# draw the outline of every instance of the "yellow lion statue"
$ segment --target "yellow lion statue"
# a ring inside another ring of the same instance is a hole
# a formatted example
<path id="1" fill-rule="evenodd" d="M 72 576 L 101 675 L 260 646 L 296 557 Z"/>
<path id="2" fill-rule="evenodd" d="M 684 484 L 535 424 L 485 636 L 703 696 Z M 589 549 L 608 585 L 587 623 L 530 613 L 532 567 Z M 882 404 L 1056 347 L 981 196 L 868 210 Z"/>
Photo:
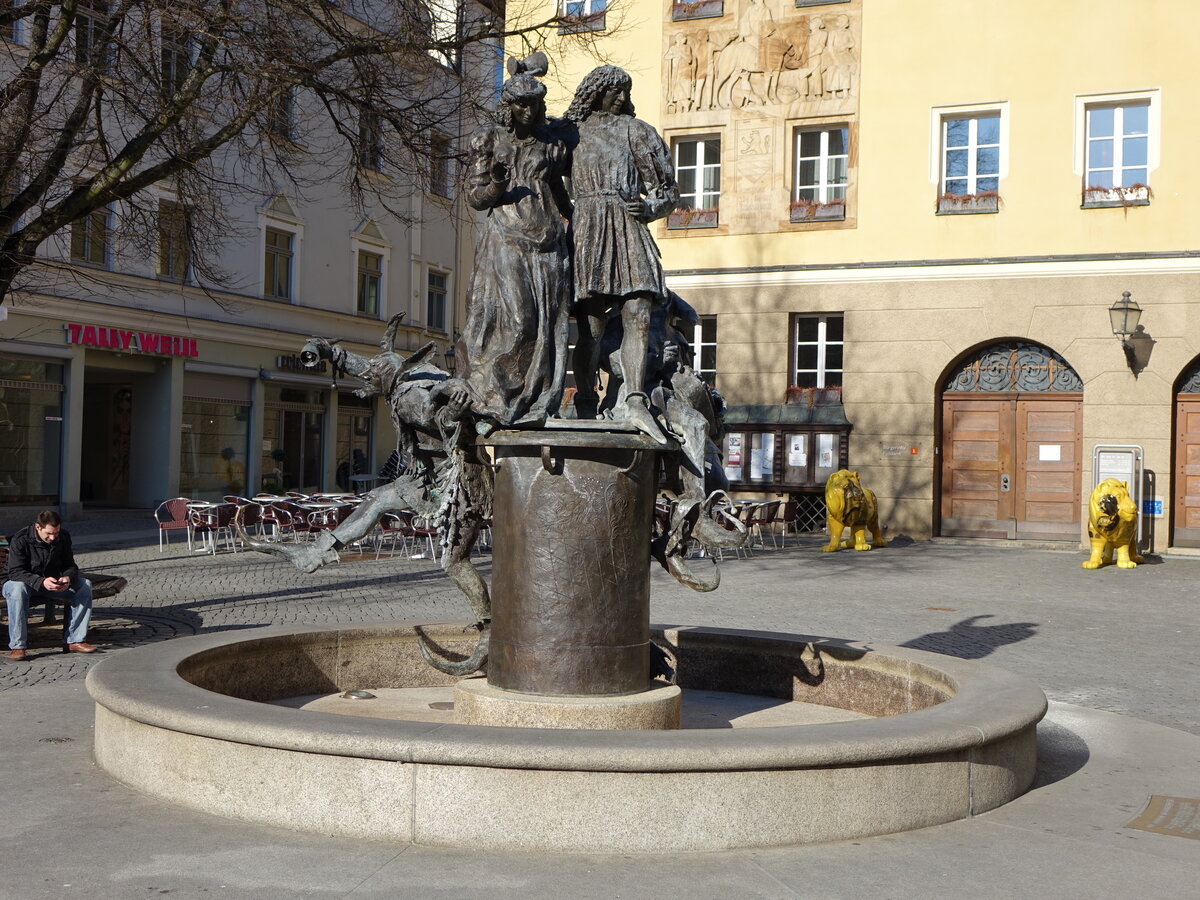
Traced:
<path id="1" fill-rule="evenodd" d="M 829 539 L 829 543 L 822 547 L 822 552 L 835 552 L 841 548 L 853 546 L 857 551 L 868 551 L 875 547 L 887 546 L 880 530 L 876 497 L 872 491 L 862 487 L 859 473 L 843 469 L 831 474 L 827 482 L 825 493 Z M 841 540 L 844 528 L 849 528 L 853 539 Z M 867 542 L 866 533 L 869 529 L 872 542 Z"/>
<path id="2" fill-rule="evenodd" d="M 1115 548 L 1118 568 L 1129 569 L 1144 561 L 1137 549 L 1137 509 L 1129 494 L 1127 483 L 1110 477 L 1097 485 L 1090 495 L 1088 529 L 1092 555 L 1081 565 L 1086 569 L 1095 569 L 1111 561 Z"/>

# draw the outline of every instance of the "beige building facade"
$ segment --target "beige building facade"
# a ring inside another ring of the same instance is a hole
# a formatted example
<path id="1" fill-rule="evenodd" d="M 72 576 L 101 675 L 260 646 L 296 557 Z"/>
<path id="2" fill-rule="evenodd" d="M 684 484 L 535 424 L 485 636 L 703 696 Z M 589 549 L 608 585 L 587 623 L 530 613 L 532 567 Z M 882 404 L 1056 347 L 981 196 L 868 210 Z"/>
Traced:
<path id="1" fill-rule="evenodd" d="M 1075 543 L 1084 538 L 1093 470 L 1128 471 L 1143 502 L 1143 545 L 1158 550 L 1200 546 L 1200 236 L 1185 199 L 1200 192 L 1200 172 L 1188 159 L 1200 133 L 1193 100 L 1194 66 L 1200 47 L 1191 3 L 1167 0 L 1136 12 L 1123 2 L 966 4 L 949 0 L 710 0 L 613 0 L 566 6 L 603 55 L 633 73 L 637 113 L 657 126 L 672 146 L 685 207 L 656 231 L 669 283 L 705 317 L 716 384 L 731 405 L 734 434 L 725 462 L 740 487 L 763 495 L 796 496 L 813 506 L 829 470 L 847 464 L 877 493 L 888 532 L 923 539 L 938 535 Z M 551 50 L 561 85 L 552 113 L 596 59 L 566 44 Z M 1144 313 L 1126 341 L 1113 333 L 1109 310 L 1127 292 Z"/>
<path id="2" fill-rule="evenodd" d="M 226 276 L 218 283 L 199 279 L 171 212 L 179 207 L 169 182 L 71 224 L 38 248 L 41 263 L 0 308 L 0 534 L 26 524 L 36 511 L 51 506 L 74 518 L 87 506 L 151 508 L 172 497 L 210 500 L 265 491 L 342 491 L 368 489 L 397 445 L 389 409 L 383 399 L 356 397 L 357 381 L 339 376 L 325 362 L 316 370 L 304 368 L 298 355 L 310 335 L 325 336 L 368 358 L 378 353 L 389 319 L 403 312 L 394 347 L 403 354 L 434 343 L 430 362 L 454 371 L 454 339 L 463 322 L 473 248 L 472 218 L 458 194 L 453 156 L 475 124 L 464 106 L 447 112 L 441 135 L 448 156 L 421 160 L 405 170 L 390 169 L 381 155 L 315 152 L 329 146 L 302 92 L 287 106 L 287 120 L 271 122 L 300 148 L 298 132 L 314 147 L 287 172 L 273 171 L 263 158 L 217 153 L 213 181 L 224 184 L 223 230 L 206 249 L 210 264 Z M 491 86 L 498 61 L 494 46 L 486 48 L 443 76 Z M 27 53 L 20 29 L 0 37 L 0 67 Z M 354 203 L 340 175 L 347 164 L 369 188 L 364 203 Z"/>

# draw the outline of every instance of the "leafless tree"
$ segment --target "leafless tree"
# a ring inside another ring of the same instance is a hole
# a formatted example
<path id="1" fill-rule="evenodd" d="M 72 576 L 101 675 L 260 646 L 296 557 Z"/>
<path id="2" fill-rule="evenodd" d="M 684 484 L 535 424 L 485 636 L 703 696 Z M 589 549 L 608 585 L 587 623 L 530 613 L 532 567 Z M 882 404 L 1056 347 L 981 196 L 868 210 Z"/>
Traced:
<path id="1" fill-rule="evenodd" d="M 38 248 L 75 222 L 71 237 L 86 236 L 88 219 L 119 206 L 123 239 L 158 254 L 161 267 L 185 265 L 199 282 L 222 283 L 212 248 L 233 192 L 284 184 L 297 191 L 310 183 L 341 180 L 348 203 L 380 205 L 404 217 L 403 193 L 438 186 L 462 130 L 494 96 L 498 49 L 508 38 L 521 37 L 528 44 L 557 23 L 552 19 L 505 31 L 500 0 L 272 0 L 26 0 L 0 5 L 0 244 L 0 304 L 15 290 L 34 288 L 59 262 Z"/>

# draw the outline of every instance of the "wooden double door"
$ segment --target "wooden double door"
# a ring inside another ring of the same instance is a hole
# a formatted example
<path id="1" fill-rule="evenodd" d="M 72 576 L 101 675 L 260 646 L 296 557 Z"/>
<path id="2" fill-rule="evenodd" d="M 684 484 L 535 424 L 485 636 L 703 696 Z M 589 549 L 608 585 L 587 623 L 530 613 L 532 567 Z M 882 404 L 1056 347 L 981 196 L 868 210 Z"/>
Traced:
<path id="1" fill-rule="evenodd" d="M 943 396 L 940 495 L 940 534 L 947 536 L 1079 541 L 1081 530 L 1081 455 L 1082 398 L 1077 396 L 1015 394 L 961 397 Z"/>
<path id="2" fill-rule="evenodd" d="M 1179 394 L 1176 401 L 1175 438 L 1175 458 L 1173 510 L 1174 526 L 1172 540 L 1173 546 L 1190 547 L 1200 547 L 1200 396 Z"/>

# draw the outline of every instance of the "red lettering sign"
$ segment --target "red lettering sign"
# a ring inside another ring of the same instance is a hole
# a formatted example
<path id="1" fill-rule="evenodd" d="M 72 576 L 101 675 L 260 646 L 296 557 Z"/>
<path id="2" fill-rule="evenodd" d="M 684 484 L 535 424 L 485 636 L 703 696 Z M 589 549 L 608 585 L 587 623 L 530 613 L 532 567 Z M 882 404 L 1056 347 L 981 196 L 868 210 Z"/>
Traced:
<path id="1" fill-rule="evenodd" d="M 66 343 L 92 347 L 103 348 L 118 351 L 136 351 L 146 353 L 155 353 L 173 356 L 199 357 L 198 342 L 193 338 L 73 323 L 64 323 Z"/>

